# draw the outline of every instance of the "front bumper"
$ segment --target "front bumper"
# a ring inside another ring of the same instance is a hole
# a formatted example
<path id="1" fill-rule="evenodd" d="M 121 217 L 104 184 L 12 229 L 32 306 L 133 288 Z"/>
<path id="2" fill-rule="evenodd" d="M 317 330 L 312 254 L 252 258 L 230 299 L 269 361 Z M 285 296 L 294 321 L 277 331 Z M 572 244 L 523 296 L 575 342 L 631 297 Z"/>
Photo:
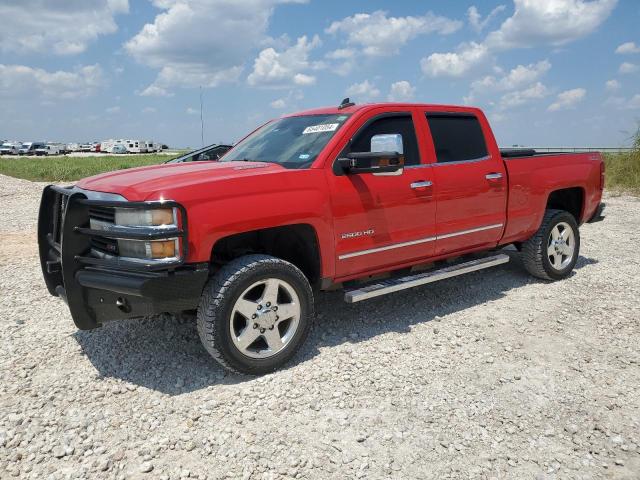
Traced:
<path id="1" fill-rule="evenodd" d="M 90 200 L 82 192 L 49 185 L 43 192 L 38 219 L 38 240 L 41 266 L 45 282 L 50 293 L 64 299 L 68 305 L 74 322 L 79 329 L 86 330 L 100 327 L 104 321 L 152 315 L 165 312 L 174 313 L 197 308 L 203 288 L 208 278 L 208 264 L 185 264 L 181 262 L 159 265 L 148 262 L 128 262 L 117 259 L 96 258 L 89 255 L 91 239 L 97 233 L 89 228 L 89 209 L 93 206 L 109 206 L 150 208 L 154 203 L 112 202 L 101 200 Z M 182 231 L 170 233 L 181 236 L 183 248 L 182 259 L 187 256 L 186 217 L 183 210 L 183 220 Z M 177 204 L 171 206 L 182 207 Z"/>

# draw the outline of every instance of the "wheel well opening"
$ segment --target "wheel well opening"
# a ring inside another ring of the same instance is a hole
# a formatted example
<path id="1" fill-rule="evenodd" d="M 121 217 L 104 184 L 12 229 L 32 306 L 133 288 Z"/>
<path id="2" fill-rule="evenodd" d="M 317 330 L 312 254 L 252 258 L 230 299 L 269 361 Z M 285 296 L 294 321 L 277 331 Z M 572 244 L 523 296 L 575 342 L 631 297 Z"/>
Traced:
<path id="1" fill-rule="evenodd" d="M 573 188 L 569 188 L 555 191 L 550 194 L 547 203 L 547 209 L 558 209 L 567 211 L 573 215 L 577 223 L 580 223 L 583 208 L 584 194 L 582 188 L 577 187 Z"/>
<path id="2" fill-rule="evenodd" d="M 212 264 L 219 267 L 240 256 L 255 253 L 267 254 L 287 261 L 298 267 L 314 286 L 320 280 L 320 259 L 318 243 L 316 233 L 312 226 L 305 224 L 295 224 L 240 233 L 223 238 L 217 241 L 213 247 L 211 255 Z"/>

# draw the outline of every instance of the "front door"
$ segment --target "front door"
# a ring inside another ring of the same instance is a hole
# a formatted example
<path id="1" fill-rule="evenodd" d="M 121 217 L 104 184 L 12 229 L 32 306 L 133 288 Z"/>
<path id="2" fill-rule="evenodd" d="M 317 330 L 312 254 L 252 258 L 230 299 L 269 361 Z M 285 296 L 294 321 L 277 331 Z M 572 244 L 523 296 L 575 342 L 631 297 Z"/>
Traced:
<path id="1" fill-rule="evenodd" d="M 370 116 L 361 120 L 357 132 L 342 153 L 372 151 L 372 138 L 374 145 L 379 135 L 401 135 L 405 166 L 400 174 L 344 174 L 336 170 L 327 169 L 333 211 L 336 253 L 336 278 L 344 277 L 406 263 L 414 263 L 418 260 L 433 255 L 435 239 L 435 218 L 436 210 L 433 195 L 432 167 L 421 162 L 422 157 L 417 140 L 412 110 L 407 110 Z"/>

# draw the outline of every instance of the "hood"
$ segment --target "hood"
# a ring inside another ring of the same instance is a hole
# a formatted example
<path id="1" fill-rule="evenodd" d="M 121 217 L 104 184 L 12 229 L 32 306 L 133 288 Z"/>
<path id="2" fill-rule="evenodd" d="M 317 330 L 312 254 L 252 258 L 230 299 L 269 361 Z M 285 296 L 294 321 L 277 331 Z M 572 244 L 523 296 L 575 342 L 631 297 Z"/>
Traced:
<path id="1" fill-rule="evenodd" d="M 86 178 L 79 181 L 77 186 L 86 190 L 120 194 L 130 201 L 142 201 L 148 199 L 152 194 L 160 195 L 165 191 L 172 190 L 234 178 L 259 175 L 286 170 L 280 165 L 271 163 L 234 161 L 235 162 L 195 162 L 157 165 L 114 171 Z"/>

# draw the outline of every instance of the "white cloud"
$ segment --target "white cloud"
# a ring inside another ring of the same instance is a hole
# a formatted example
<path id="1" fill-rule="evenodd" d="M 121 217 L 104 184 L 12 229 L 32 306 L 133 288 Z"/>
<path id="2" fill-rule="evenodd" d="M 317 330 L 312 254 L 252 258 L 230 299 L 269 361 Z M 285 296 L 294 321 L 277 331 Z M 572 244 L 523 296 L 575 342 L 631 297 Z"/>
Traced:
<path id="1" fill-rule="evenodd" d="M 605 86 L 606 90 L 610 91 L 614 91 L 619 89 L 620 88 L 620 84 L 617 80 L 613 79 L 612 80 L 608 80 L 605 84 Z"/>
<path id="2" fill-rule="evenodd" d="M 620 45 L 616 48 L 615 53 L 620 54 L 635 54 L 640 53 L 640 46 L 638 46 L 633 42 L 627 42 Z"/>
<path id="3" fill-rule="evenodd" d="M 492 10 L 483 20 L 482 17 L 475 6 L 471 6 L 467 11 L 467 15 L 469 23 L 474 30 L 479 33 L 500 13 L 506 9 L 506 5 L 499 5 Z"/>
<path id="4" fill-rule="evenodd" d="M 357 51 L 352 48 L 341 48 L 325 53 L 325 58 L 331 61 L 334 61 L 330 68 L 333 73 L 344 76 L 350 73 L 355 66 L 355 62 Z"/>
<path id="5" fill-rule="evenodd" d="M 120 113 L 121 107 L 119 106 L 114 106 L 112 107 L 106 108 L 106 110 L 105 111 L 110 114 Z"/>
<path id="6" fill-rule="evenodd" d="M 388 100 L 394 102 L 399 102 L 410 101 L 414 97 L 416 89 L 407 81 L 400 81 L 394 82 L 391 86 L 389 95 L 388 96 Z"/>
<path id="7" fill-rule="evenodd" d="M 443 76 L 460 77 L 471 71 L 474 66 L 487 60 L 497 51 L 516 48 L 527 48 L 546 45 L 557 46 L 565 44 L 592 33 L 609 17 L 618 0 L 514 0 L 515 11 L 513 15 L 503 22 L 499 29 L 490 33 L 482 43 L 461 44 L 456 52 L 435 53 L 421 60 L 422 70 L 429 76 Z M 480 21 L 477 9 L 470 11 L 470 22 Z"/>
<path id="8" fill-rule="evenodd" d="M 359 83 L 352 84 L 346 91 L 346 95 L 356 97 L 356 99 L 367 100 L 377 98 L 380 94 L 380 90 L 372 83 L 367 80 Z"/>
<path id="9" fill-rule="evenodd" d="M 423 72 L 427 75 L 433 77 L 449 76 L 454 77 L 459 77 L 464 75 L 477 66 L 486 61 L 489 55 L 488 49 L 484 45 L 473 42 L 461 45 L 456 53 L 435 53 L 421 60 L 421 67 Z"/>
<path id="10" fill-rule="evenodd" d="M 546 87 L 538 81 L 550 70 L 551 64 L 547 60 L 543 60 L 536 63 L 532 63 L 528 65 L 519 65 L 500 77 L 489 75 L 472 82 L 471 87 L 471 93 L 463 98 L 464 104 L 470 104 L 476 102 L 478 96 L 489 96 L 496 93 L 503 92 L 512 92 L 508 94 L 504 94 L 500 102 L 500 107 L 517 106 L 538 98 L 542 98 L 547 94 Z M 493 101 L 484 101 L 485 104 L 491 104 Z"/>
<path id="11" fill-rule="evenodd" d="M 298 38 L 296 44 L 280 52 L 271 47 L 266 49 L 262 50 L 254 62 L 254 69 L 247 79 L 249 84 L 255 86 L 284 87 L 292 84 L 303 86 L 315 84 L 315 77 L 301 72 L 314 68 L 314 65 L 309 62 L 309 53 L 321 44 L 319 37 L 315 36 L 310 40 L 305 36 Z"/>
<path id="12" fill-rule="evenodd" d="M 524 65 L 519 65 L 513 69 L 501 79 L 495 81 L 494 87 L 498 90 L 506 91 L 521 88 L 535 82 L 551 69 L 551 64 L 547 60 L 543 60 L 534 64 Z M 492 83 L 485 78 L 484 83 Z"/>
<path id="13" fill-rule="evenodd" d="M 291 90 L 285 97 L 279 98 L 271 102 L 270 101 L 270 106 L 275 109 L 280 109 L 291 108 L 296 105 L 296 102 L 304 98 L 304 94 L 299 90 Z"/>
<path id="14" fill-rule="evenodd" d="M 640 109 L 640 94 L 635 94 L 630 100 L 627 105 L 628 110 L 629 109 Z"/>
<path id="15" fill-rule="evenodd" d="M 635 64 L 629 62 L 625 62 L 620 65 L 619 69 L 619 73 L 624 74 L 629 74 L 637 72 L 640 68 Z"/>
<path id="16" fill-rule="evenodd" d="M 174 94 L 163 88 L 152 84 L 145 88 L 143 91 L 139 92 L 139 96 L 147 96 L 166 97 L 170 97 L 174 95 Z"/>
<path id="17" fill-rule="evenodd" d="M 200 111 L 191 107 L 189 107 L 186 109 L 186 113 L 189 115 L 199 115 L 200 113 Z"/>
<path id="18" fill-rule="evenodd" d="M 623 97 L 617 96 L 609 97 L 604 103 L 605 106 L 610 106 L 615 107 L 619 110 L 633 110 L 640 109 L 640 94 L 636 94 L 628 99 Z"/>
<path id="19" fill-rule="evenodd" d="M 583 37 L 594 31 L 609 17 L 618 0 L 514 0 L 515 10 L 513 16 L 504 21 L 500 28 L 489 35 L 486 40 L 487 47 L 494 49 L 523 48 L 532 47 L 538 45 L 562 45 Z"/>
<path id="20" fill-rule="evenodd" d="M 2 23 L 0 30 L 0 51 L 22 53 L 52 53 L 60 55 L 69 55 L 83 52 L 91 42 L 95 41 L 99 36 L 117 32 L 116 15 L 127 13 L 129 8 L 128 0 L 92 0 L 70 1 L 21 0 L 19 1 L 4 1 L 0 3 L 0 16 Z"/>
<path id="21" fill-rule="evenodd" d="M 148 114 L 149 113 L 154 113 L 158 110 L 156 108 L 152 107 L 146 107 L 142 109 L 142 113 Z"/>
<path id="22" fill-rule="evenodd" d="M 233 0 L 155 0 L 154 5 L 164 11 L 156 16 L 154 22 L 145 25 L 142 30 L 125 44 L 125 48 L 138 62 L 161 70 L 151 87 L 144 90 L 144 95 L 168 95 L 171 89 L 177 87 L 214 87 L 223 83 L 237 81 L 241 75 L 245 61 L 259 48 L 269 41 L 266 32 L 270 18 L 276 5 L 284 3 L 302 3 L 304 0 L 248 0 L 241 2 Z"/>
<path id="23" fill-rule="evenodd" d="M 500 100 L 500 108 L 505 109 L 517 107 L 523 105 L 532 101 L 542 99 L 548 95 L 548 88 L 540 82 L 538 82 L 533 85 L 525 89 L 516 91 L 510 92 L 502 96 Z"/>
<path id="24" fill-rule="evenodd" d="M 286 103 L 285 99 L 281 98 L 275 100 L 270 103 L 270 106 L 275 109 L 283 109 L 286 107 Z"/>
<path id="25" fill-rule="evenodd" d="M 572 108 L 583 100 L 586 95 L 586 90 L 583 88 L 576 88 L 559 93 L 556 98 L 556 101 L 548 107 L 548 111 L 556 111 L 568 109 Z"/>
<path id="26" fill-rule="evenodd" d="M 325 31 L 330 34 L 345 34 L 347 43 L 361 48 L 365 55 L 374 56 L 385 56 L 397 53 L 404 44 L 420 35 L 433 33 L 450 34 L 461 28 L 462 22 L 433 14 L 429 12 L 422 16 L 390 17 L 385 11 L 379 10 L 370 14 L 366 13 L 359 13 L 332 23 Z"/>
<path id="27" fill-rule="evenodd" d="M 346 48 L 340 48 L 342 49 L 337 49 L 330 52 L 325 55 L 326 58 L 336 60 L 347 60 L 351 59 L 355 56 L 356 52 L 354 49 Z"/>
<path id="28" fill-rule="evenodd" d="M 102 70 L 99 65 L 82 66 L 70 71 L 60 71 L 50 72 L 42 69 L 21 65 L 6 65 L 0 64 L 0 97 L 17 98 L 38 96 L 49 100 L 64 99 L 69 99 L 89 96 L 105 84 Z"/>

